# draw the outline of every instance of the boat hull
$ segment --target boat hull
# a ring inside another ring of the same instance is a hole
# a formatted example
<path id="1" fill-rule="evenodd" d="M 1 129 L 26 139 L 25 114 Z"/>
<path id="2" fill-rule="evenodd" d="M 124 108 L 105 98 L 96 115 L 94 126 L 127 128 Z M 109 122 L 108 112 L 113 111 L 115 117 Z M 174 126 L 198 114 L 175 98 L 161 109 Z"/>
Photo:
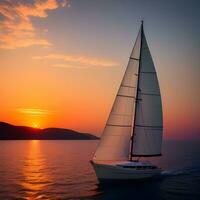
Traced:
<path id="1" fill-rule="evenodd" d="M 116 165 L 105 164 L 101 164 L 92 162 L 92 165 L 95 171 L 96 175 L 100 182 L 111 181 L 117 181 L 130 180 L 128 181 L 135 180 L 140 180 L 149 179 L 160 175 L 161 171 L 162 170 L 158 168 L 154 169 L 147 169 L 141 170 L 130 168 L 124 168 L 120 166 Z"/>

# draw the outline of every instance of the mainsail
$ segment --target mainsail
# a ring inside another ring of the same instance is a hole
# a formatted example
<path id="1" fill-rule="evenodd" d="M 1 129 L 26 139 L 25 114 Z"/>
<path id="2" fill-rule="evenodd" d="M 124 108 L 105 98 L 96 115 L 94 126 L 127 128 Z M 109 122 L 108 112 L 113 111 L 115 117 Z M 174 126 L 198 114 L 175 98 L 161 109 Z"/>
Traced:
<path id="1" fill-rule="evenodd" d="M 132 152 L 132 156 L 157 156 L 161 154 L 162 132 L 163 127 L 162 110 L 161 98 L 158 80 L 155 68 L 146 40 L 143 30 L 143 26 L 142 25 L 141 36 L 141 50 L 138 78 L 137 97 L 135 114 L 136 118 L 134 121 L 133 137 Z"/>
<path id="2" fill-rule="evenodd" d="M 159 86 L 154 66 L 143 31 L 143 26 L 142 24 L 134 46 L 123 78 L 117 94 L 111 111 L 109 116 L 99 144 L 93 158 L 94 161 L 111 161 L 128 160 L 130 157 L 130 140 L 131 142 L 131 156 L 138 155 L 138 156 L 155 155 L 160 154 L 162 135 L 162 110 Z"/>

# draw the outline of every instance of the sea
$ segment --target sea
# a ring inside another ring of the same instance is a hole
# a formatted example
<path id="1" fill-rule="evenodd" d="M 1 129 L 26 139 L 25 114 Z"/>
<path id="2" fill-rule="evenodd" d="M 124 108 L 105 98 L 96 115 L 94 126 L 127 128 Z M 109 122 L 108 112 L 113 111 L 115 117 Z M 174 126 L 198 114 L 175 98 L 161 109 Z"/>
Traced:
<path id="1" fill-rule="evenodd" d="M 20 140 L 18 141 L 0 141 L 0 200 L 15 199 L 50 199 L 55 200 L 59 199 L 112 200 L 118 199 L 121 200 L 130 200 L 128 199 L 139 200 L 147 199 L 156 200 L 200 200 L 200 141 L 163 141 L 163 156 L 150 159 L 153 163 L 164 169 L 162 173 L 158 178 L 145 181 L 102 184 L 98 182 L 90 162 L 89 162 L 97 146 L 98 140 L 83 141 L 45 140 Z"/>

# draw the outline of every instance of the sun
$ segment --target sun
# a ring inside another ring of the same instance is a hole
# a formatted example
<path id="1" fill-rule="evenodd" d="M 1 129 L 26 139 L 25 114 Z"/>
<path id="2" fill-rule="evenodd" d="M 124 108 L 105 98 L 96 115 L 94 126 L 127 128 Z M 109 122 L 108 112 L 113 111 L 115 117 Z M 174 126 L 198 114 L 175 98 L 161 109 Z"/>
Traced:
<path id="1" fill-rule="evenodd" d="M 38 128 L 38 124 L 34 124 L 33 126 L 34 128 Z"/>

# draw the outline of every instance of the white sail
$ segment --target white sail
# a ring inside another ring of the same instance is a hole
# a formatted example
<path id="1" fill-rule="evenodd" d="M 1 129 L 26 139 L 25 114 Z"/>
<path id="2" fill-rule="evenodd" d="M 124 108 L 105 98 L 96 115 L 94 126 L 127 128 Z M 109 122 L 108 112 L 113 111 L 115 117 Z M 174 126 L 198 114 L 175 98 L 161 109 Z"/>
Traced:
<path id="1" fill-rule="evenodd" d="M 124 160 L 128 160 L 130 152 L 130 140 L 132 133 L 133 129 L 132 124 L 133 126 L 133 117 L 135 102 L 136 85 L 137 81 L 137 77 L 139 62 L 140 47 L 141 35 L 140 30 L 138 35 L 133 49 L 122 81 L 117 94 L 111 111 L 104 130 L 99 144 L 93 158 L 94 161 L 111 161 Z"/>
<path id="2" fill-rule="evenodd" d="M 92 161 L 115 161 L 128 160 L 131 152 L 133 156 L 155 156 L 161 154 L 162 132 L 162 127 L 163 123 L 162 116 L 162 108 L 160 92 L 157 76 L 151 55 L 143 31 L 143 25 L 142 25 L 138 35 L 133 49 L 123 78 L 117 94 L 111 111 L 104 130 L 101 139 Z M 129 144 L 132 136 L 132 140 L 131 145 Z"/>
<path id="3" fill-rule="evenodd" d="M 162 108 L 160 91 L 157 76 L 153 62 L 146 40 L 145 36 L 142 29 L 142 40 L 141 56 L 138 85 L 138 97 L 136 109 L 136 117 L 134 125 L 133 142 L 132 148 L 133 155 L 138 156 L 155 156 L 161 154 L 162 132 L 163 121 L 162 116 Z"/>

